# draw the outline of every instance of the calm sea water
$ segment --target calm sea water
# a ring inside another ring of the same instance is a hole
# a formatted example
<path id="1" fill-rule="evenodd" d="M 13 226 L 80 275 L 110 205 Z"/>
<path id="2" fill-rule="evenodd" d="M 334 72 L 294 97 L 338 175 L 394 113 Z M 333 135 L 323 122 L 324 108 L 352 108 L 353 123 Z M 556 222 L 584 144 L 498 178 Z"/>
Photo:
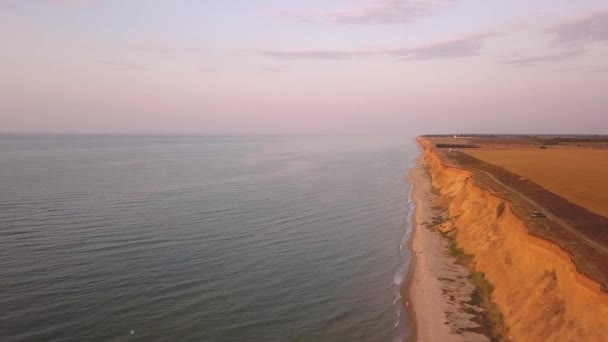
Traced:
<path id="1" fill-rule="evenodd" d="M 0 341 L 400 341 L 409 333 L 399 297 L 399 287 L 409 259 L 406 243 L 410 229 L 409 186 L 403 176 L 417 152 L 412 140 L 406 138 L 340 137 L 132 137 L 0 136 Z"/>

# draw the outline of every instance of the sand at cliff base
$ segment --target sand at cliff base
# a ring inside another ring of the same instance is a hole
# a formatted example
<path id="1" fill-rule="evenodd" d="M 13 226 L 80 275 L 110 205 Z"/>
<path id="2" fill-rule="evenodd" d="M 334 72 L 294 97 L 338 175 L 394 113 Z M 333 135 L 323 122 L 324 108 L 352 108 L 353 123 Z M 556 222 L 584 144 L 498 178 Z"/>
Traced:
<path id="1" fill-rule="evenodd" d="M 488 341 L 488 337 L 468 331 L 478 325 L 472 321 L 473 316 L 464 312 L 464 302 L 469 300 L 473 286 L 468 279 L 469 271 L 463 267 L 456 264 L 454 258 L 447 254 L 447 241 L 436 232 L 430 230 L 423 225 L 427 222 L 431 222 L 434 215 L 429 177 L 422 165 L 423 161 L 419 160 L 418 164 L 410 172 L 408 177 L 414 186 L 412 197 L 415 204 L 414 227 L 415 232 L 412 243 L 415 264 L 410 286 L 410 299 L 412 303 L 405 303 L 413 305 L 418 341 Z"/>

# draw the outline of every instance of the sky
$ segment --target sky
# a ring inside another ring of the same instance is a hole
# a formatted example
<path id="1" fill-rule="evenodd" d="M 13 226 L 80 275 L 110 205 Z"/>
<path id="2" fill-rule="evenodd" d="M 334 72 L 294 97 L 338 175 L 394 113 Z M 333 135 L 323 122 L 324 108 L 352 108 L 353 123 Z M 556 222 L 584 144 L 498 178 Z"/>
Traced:
<path id="1" fill-rule="evenodd" d="M 0 132 L 215 134 L 258 133 L 406 133 L 410 134 L 467 132 L 484 133 L 608 133 L 608 2 L 604 0 L 542 0 L 520 1 L 476 0 L 222 0 L 0 0 Z"/>

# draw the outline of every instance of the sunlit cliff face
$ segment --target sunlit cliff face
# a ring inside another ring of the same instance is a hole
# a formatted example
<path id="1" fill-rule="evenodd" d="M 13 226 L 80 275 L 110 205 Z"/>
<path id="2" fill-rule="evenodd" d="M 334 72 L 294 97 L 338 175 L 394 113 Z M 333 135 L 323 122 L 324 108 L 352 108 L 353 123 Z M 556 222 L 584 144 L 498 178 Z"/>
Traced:
<path id="1" fill-rule="evenodd" d="M 457 243 L 465 252 L 475 256 L 475 269 L 484 273 L 489 282 L 495 286 L 491 296 L 497 304 L 509 329 L 508 334 L 512 340 L 532 341 L 551 340 L 577 340 L 602 341 L 608 339 L 608 332 L 603 327 L 608 315 L 608 294 L 601 290 L 599 283 L 578 272 L 569 254 L 555 244 L 530 234 L 527 226 L 513 211 L 509 202 L 503 203 L 503 199 L 475 183 L 470 172 L 444 164 L 426 141 L 418 139 L 424 148 L 425 159 L 428 164 L 433 185 L 440 193 L 440 200 L 449 203 L 448 211 L 456 230 Z"/>
<path id="2" fill-rule="evenodd" d="M 549 1 L 519 2 L 458 0 L 416 1 L 401 0 L 319 1 L 297 1 L 259 0 L 243 2 L 188 1 L 48 0 L 0 1 L 0 38 L 3 44 L 0 60 L 0 130 L 14 132 L 229 133 L 242 132 L 277 133 L 288 132 L 445 132 L 449 131 L 602 133 L 608 125 L 608 100 L 603 91 L 608 88 L 608 7 L 604 1 Z"/>

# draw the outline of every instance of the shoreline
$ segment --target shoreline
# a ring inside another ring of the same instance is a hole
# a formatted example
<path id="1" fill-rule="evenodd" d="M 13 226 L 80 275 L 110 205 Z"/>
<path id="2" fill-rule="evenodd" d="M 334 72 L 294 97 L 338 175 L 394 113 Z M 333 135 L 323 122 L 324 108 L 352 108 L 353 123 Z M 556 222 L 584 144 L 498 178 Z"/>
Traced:
<path id="1" fill-rule="evenodd" d="M 475 287 L 470 280 L 470 271 L 457 263 L 455 257 L 449 255 L 447 240 L 437 232 L 427 227 L 440 213 L 433 205 L 434 196 L 431 192 L 430 177 L 424 167 L 426 163 L 421 155 L 406 175 L 412 187 L 411 197 L 414 205 L 412 219 L 412 234 L 408 244 L 411 250 L 410 270 L 403 288 L 403 303 L 409 315 L 411 328 L 407 341 L 490 341 L 487 337 L 479 333 L 479 325 L 474 322 L 476 315 L 468 312 L 479 309 L 468 304 Z"/>
<path id="2" fill-rule="evenodd" d="M 413 276 L 416 270 L 417 258 L 413 250 L 413 243 L 416 233 L 417 219 L 415 213 L 416 204 L 414 201 L 413 187 L 415 186 L 413 181 L 409 179 L 409 174 L 411 170 L 407 172 L 406 177 L 412 188 L 410 195 L 412 199 L 412 210 L 415 210 L 412 214 L 410 223 L 412 231 L 407 246 L 410 251 L 410 264 L 406 278 L 402 285 L 401 291 L 402 303 L 408 316 L 409 332 L 406 342 L 414 342 L 418 341 L 418 327 L 416 315 L 416 311 L 412 303 L 411 289 L 413 281 Z"/>

